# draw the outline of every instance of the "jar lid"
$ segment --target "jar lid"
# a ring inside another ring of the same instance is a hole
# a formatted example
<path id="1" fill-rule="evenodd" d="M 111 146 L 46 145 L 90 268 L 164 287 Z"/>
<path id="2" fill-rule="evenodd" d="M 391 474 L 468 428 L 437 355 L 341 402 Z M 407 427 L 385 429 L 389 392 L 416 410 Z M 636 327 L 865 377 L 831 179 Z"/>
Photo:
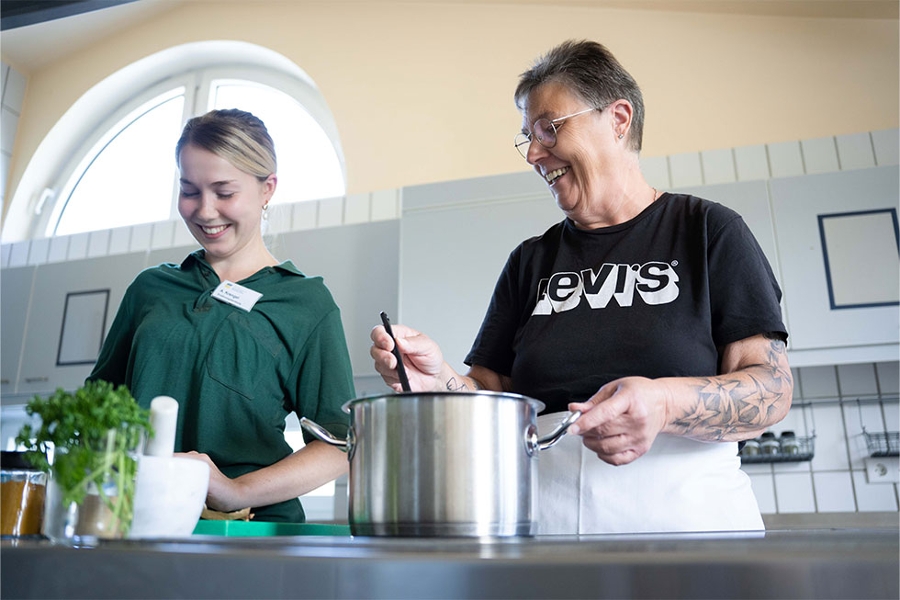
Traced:
<path id="1" fill-rule="evenodd" d="M 2 451 L 0 454 L 0 467 L 4 470 L 29 470 L 34 471 L 38 470 L 25 458 L 25 452 L 15 451 Z"/>
<path id="2" fill-rule="evenodd" d="M 763 433 L 762 433 L 759 439 L 762 440 L 773 439 L 776 437 L 774 433 L 775 432 L 767 431 Z"/>
<path id="3" fill-rule="evenodd" d="M 781 432 L 781 434 L 780 434 L 782 438 L 791 438 L 795 437 L 795 432 L 791 430 L 786 430 Z"/>

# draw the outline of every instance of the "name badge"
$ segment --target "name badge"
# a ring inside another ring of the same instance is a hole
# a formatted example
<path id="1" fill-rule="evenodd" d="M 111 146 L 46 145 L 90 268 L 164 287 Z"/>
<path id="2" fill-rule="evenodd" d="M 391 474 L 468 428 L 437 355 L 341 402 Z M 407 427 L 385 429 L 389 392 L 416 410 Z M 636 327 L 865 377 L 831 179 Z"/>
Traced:
<path id="1" fill-rule="evenodd" d="M 262 294 L 233 282 L 225 280 L 215 289 L 211 296 L 216 299 L 239 308 L 249 313 L 257 301 L 261 298 Z"/>

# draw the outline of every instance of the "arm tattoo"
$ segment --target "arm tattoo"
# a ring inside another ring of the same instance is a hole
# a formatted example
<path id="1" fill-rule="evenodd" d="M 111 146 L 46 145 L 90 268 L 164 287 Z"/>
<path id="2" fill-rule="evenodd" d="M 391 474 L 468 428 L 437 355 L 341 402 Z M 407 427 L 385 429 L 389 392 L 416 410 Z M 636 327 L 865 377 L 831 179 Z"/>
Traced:
<path id="1" fill-rule="evenodd" d="M 714 377 L 693 378 L 691 387 L 696 396 L 684 408 L 674 423 L 675 428 L 688 437 L 715 441 L 744 439 L 747 433 L 764 429 L 780 420 L 789 408 L 793 384 L 792 375 L 786 357 L 786 344 L 780 337 L 768 335 L 769 347 L 764 361 L 733 372 Z"/>
<path id="2" fill-rule="evenodd" d="M 463 391 L 472 389 L 476 391 L 482 389 L 478 382 L 473 379 L 471 388 L 467 385 L 465 381 L 459 381 L 458 383 L 455 377 L 451 377 L 446 384 L 446 389 L 449 391 Z"/>

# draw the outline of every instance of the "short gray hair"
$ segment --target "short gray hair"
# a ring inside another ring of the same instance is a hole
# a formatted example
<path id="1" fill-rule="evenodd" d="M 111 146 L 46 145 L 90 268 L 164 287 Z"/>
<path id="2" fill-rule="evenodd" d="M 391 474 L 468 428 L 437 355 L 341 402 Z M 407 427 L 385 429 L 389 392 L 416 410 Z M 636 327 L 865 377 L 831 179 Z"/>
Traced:
<path id="1" fill-rule="evenodd" d="M 596 42 L 584 40 L 580 41 L 570 40 L 560 44 L 536 60 L 532 67 L 520 75 L 514 98 L 518 108 L 524 111 L 524 103 L 531 92 L 545 83 L 556 82 L 565 86 L 591 106 L 601 109 L 620 99 L 628 100 L 633 108 L 632 123 L 628 134 L 630 147 L 639 153 L 642 146 L 642 134 L 644 119 L 644 105 L 641 91 L 636 82 L 606 47 Z"/>

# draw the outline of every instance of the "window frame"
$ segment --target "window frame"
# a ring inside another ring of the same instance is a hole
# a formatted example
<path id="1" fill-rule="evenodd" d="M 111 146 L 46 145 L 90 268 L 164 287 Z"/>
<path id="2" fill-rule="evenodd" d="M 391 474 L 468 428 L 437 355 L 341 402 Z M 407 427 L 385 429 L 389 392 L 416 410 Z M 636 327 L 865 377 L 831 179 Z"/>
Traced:
<path id="1" fill-rule="evenodd" d="M 104 139 L 111 140 L 124 129 L 115 127 L 139 108 L 167 92 L 180 87 L 184 87 L 184 103 L 181 126 L 190 118 L 205 113 L 213 107 L 213 86 L 220 81 L 247 81 L 276 89 L 295 99 L 322 128 L 333 146 L 338 160 L 345 191 L 347 186 L 346 164 L 336 124 L 324 98 L 313 82 L 307 78 L 270 67 L 233 63 L 197 66 L 159 79 L 131 95 L 105 116 L 94 123 L 89 133 L 73 144 L 71 151 L 49 182 L 35 211 L 34 231 L 38 237 L 54 237 L 69 197 L 76 187 L 76 179 L 91 166 L 93 159 L 105 149 L 105 143 L 96 154 L 90 155 Z M 177 177 L 173 177 L 168 221 L 178 220 L 177 199 L 178 184 Z M 176 140 L 172 140 L 173 154 Z"/>

